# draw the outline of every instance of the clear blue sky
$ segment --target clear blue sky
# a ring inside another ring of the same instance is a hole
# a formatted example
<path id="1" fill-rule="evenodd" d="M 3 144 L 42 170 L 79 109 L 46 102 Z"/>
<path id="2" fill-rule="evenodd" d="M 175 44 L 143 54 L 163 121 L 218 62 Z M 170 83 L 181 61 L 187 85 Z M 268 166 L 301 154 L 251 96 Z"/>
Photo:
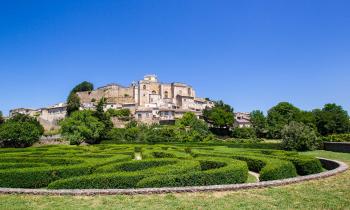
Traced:
<path id="1" fill-rule="evenodd" d="M 98 86 L 113 82 L 127 85 L 134 80 L 141 79 L 144 74 L 155 73 L 164 82 L 180 81 L 194 86 L 199 96 L 223 100 L 233 106 L 236 111 L 266 110 L 280 101 L 288 101 L 301 108 L 308 110 L 319 107 L 328 102 L 335 102 L 350 110 L 350 0 L 274 0 L 240 0 L 157 0 L 93 0 L 50 0 L 34 1 L 0 0 L 0 110 L 7 114 L 9 109 L 19 107 L 41 107 L 63 101 L 72 87 L 82 81 L 87 80 Z"/>

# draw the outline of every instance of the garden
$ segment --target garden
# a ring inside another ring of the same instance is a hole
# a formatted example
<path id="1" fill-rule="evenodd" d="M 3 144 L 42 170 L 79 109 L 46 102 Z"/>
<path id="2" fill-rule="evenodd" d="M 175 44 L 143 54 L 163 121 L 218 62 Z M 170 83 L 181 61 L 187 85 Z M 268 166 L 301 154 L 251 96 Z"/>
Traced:
<path id="1" fill-rule="evenodd" d="M 203 144 L 189 146 L 189 144 L 103 144 L 82 147 L 65 145 L 37 147 L 17 149 L 8 148 L 1 149 L 0 166 L 0 187 L 13 188 L 37 188 L 60 189 L 114 189 L 162 187 L 201 186 L 210 185 L 231 184 L 282 179 L 318 173 L 325 170 L 317 158 L 288 151 L 266 149 L 232 148 L 225 146 L 210 146 Z M 258 179 L 248 172 L 254 172 L 259 174 Z"/>

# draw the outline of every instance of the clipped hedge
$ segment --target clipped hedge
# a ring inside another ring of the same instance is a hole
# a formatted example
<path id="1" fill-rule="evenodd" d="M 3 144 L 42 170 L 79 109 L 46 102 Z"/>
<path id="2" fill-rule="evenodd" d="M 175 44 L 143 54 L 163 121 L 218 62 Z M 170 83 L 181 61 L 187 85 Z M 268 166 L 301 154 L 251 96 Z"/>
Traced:
<path id="1" fill-rule="evenodd" d="M 71 178 L 57 181 L 52 183 L 47 187 L 50 189 L 73 189 L 77 188 L 82 189 L 97 188 L 101 189 L 116 188 L 133 188 L 137 187 L 137 183 L 143 179 L 143 178 L 156 176 L 154 175 L 159 174 L 165 175 L 170 174 L 182 174 L 191 172 L 196 171 L 200 171 L 200 165 L 198 161 L 193 161 L 188 160 L 184 161 L 177 161 L 177 164 L 154 167 L 143 170 L 137 170 L 130 172 L 120 172 L 108 173 L 108 170 L 98 170 L 99 173 L 86 176 L 76 177 Z M 147 160 L 148 163 L 156 160 Z M 175 161 L 173 160 L 164 160 L 167 161 Z"/>
<path id="2" fill-rule="evenodd" d="M 174 174 L 160 175 L 146 178 L 141 180 L 136 186 L 142 188 L 147 187 L 169 187 L 192 186 L 217 185 L 218 184 L 227 184 L 242 183 L 247 180 L 248 172 L 248 168 L 246 163 L 242 161 L 233 160 L 229 159 L 213 159 L 209 160 L 200 160 L 202 169 L 204 171 L 196 171 L 191 173 L 172 175 Z M 218 162 L 214 164 L 214 162 Z"/>
<path id="3" fill-rule="evenodd" d="M 248 169 L 259 173 L 261 181 L 287 178 L 319 172 L 323 170 L 320 163 L 316 158 L 300 155 L 296 152 L 288 152 L 279 150 L 241 149 L 222 146 L 206 146 L 184 144 L 180 145 L 156 144 L 149 145 L 141 144 L 125 144 L 121 145 L 105 144 L 90 146 L 46 146 L 37 148 L 15 149 L 0 149 L 0 187 L 38 188 L 63 189 L 115 188 L 133 188 L 156 187 L 185 186 L 244 183 L 248 176 Z M 137 161 L 135 155 L 137 152 Z"/>

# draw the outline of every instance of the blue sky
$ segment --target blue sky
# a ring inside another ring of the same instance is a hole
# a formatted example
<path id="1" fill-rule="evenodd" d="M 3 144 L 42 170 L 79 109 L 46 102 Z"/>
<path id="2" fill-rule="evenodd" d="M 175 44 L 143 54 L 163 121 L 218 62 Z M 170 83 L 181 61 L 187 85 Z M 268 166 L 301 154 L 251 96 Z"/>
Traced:
<path id="1" fill-rule="evenodd" d="M 125 85 L 142 78 L 144 74 L 155 73 L 164 82 L 180 81 L 194 86 L 199 96 L 220 99 L 232 105 L 236 111 L 266 110 L 281 101 L 288 101 L 303 109 L 309 110 L 330 102 L 338 103 L 350 112 L 350 1 L 344 0 L 263 0 L 226 0 L 116 0 L 110 1 L 68 0 L 32 1 L 0 0 L 0 110 L 7 114 L 9 109 L 19 107 L 42 107 L 65 100 L 70 89 L 78 83 L 85 80 L 93 82 L 97 86 L 115 82 Z"/>

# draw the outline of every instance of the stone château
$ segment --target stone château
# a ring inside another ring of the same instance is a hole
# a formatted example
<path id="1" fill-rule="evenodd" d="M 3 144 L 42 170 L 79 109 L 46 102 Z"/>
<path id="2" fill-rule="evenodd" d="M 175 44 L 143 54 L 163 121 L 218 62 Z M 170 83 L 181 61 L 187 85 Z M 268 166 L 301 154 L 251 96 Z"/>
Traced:
<path id="1" fill-rule="evenodd" d="M 76 93 L 80 97 L 81 110 L 90 109 L 94 110 L 99 100 L 105 97 L 106 101 L 104 109 L 129 109 L 134 119 L 147 124 L 154 123 L 159 123 L 173 121 L 182 117 L 185 112 L 193 112 L 200 118 L 203 110 L 207 107 L 213 107 L 215 103 L 206 99 L 197 97 L 194 88 L 187 84 L 175 82 L 171 83 L 163 83 L 159 81 L 156 75 L 146 75 L 143 79 L 137 82 L 133 82 L 130 86 L 126 87 L 118 84 L 110 84 L 96 89 L 96 90 Z M 10 111 L 10 117 L 17 113 L 27 114 L 38 118 L 40 122 L 46 130 L 54 129 L 58 129 L 58 121 L 66 117 L 66 103 L 60 103 L 49 107 L 38 109 L 31 109 L 23 108 L 15 109 Z"/>
<path id="2" fill-rule="evenodd" d="M 146 75 L 143 80 L 137 82 L 133 82 L 130 86 L 126 87 L 118 84 L 111 84 L 104 86 L 92 91 L 80 92 L 77 93 L 80 99 L 81 105 L 81 109 L 94 109 L 101 98 L 105 98 L 106 100 L 105 110 L 112 109 L 121 109 L 125 108 L 130 110 L 136 120 L 146 123 L 158 123 L 162 121 L 170 121 L 182 117 L 185 112 L 194 112 L 199 118 L 201 115 L 203 110 L 207 107 L 211 107 L 215 104 L 209 100 L 197 97 L 194 89 L 189 85 L 182 83 L 175 82 L 173 83 L 162 83 L 158 80 L 156 75 Z"/>

